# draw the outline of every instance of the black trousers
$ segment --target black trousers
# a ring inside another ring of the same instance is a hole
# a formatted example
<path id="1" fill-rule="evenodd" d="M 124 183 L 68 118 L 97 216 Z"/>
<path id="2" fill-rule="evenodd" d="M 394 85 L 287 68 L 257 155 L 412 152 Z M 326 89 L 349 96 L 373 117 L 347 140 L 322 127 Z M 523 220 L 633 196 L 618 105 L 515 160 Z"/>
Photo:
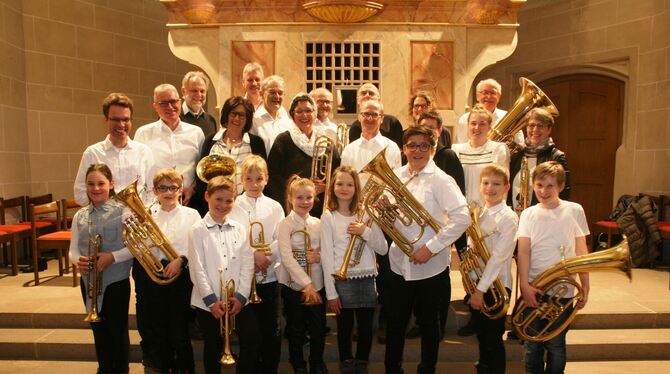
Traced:
<path id="1" fill-rule="evenodd" d="M 389 289 L 394 290 L 393 297 L 388 299 L 385 361 L 386 373 L 403 373 L 402 364 L 405 339 L 405 333 L 412 310 L 414 310 L 421 335 L 421 360 L 417 369 L 417 373 L 435 373 L 440 341 L 440 307 L 443 303 L 443 297 L 450 297 L 450 287 L 449 268 L 431 278 L 413 281 L 407 281 L 401 276 L 391 271 L 388 284 Z"/>
<path id="2" fill-rule="evenodd" d="M 194 373 L 194 360 L 191 342 L 188 331 L 188 323 L 192 285 L 188 273 L 188 269 L 184 269 L 177 279 L 167 285 L 159 285 L 151 280 L 142 266 L 135 260 L 132 273 L 135 282 L 136 298 L 136 314 L 138 330 L 142 339 L 141 344 L 144 364 L 162 372 L 183 373 Z"/>
<path id="3" fill-rule="evenodd" d="M 103 304 L 99 314 L 102 318 L 102 322 L 90 323 L 93 332 L 98 363 L 98 374 L 110 374 L 129 373 L 129 343 L 128 320 L 128 312 L 130 293 L 130 283 L 128 278 L 108 285 L 105 290 Z M 82 295 L 86 303 L 85 287 L 82 279 L 81 284 Z"/>
<path id="4" fill-rule="evenodd" d="M 260 330 L 254 315 L 254 311 L 246 305 L 234 318 L 235 329 L 239 343 L 239 352 L 236 359 L 236 373 L 260 373 L 260 369 L 259 352 L 261 344 Z M 224 348 L 224 341 L 221 332 L 221 320 L 215 318 L 210 312 L 196 307 L 196 317 L 201 328 L 204 340 L 203 359 L 206 374 L 220 374 L 221 370 L 221 366 L 219 362 Z"/>
<path id="5" fill-rule="evenodd" d="M 505 331 L 505 323 L 506 315 L 496 319 L 491 319 L 479 312 L 473 315 L 475 324 L 475 328 L 479 344 L 479 362 L 477 369 L 477 374 L 504 374 L 506 369 L 506 353 L 503 340 L 503 335 Z M 492 296 L 490 290 L 484 296 L 486 303 L 492 305 Z M 510 289 L 505 288 L 509 296 L 510 294 Z"/>
<path id="6" fill-rule="evenodd" d="M 309 362 L 311 371 L 315 371 L 325 366 L 323 355 L 325 346 L 325 303 L 312 306 L 303 305 L 301 300 L 302 292 L 296 291 L 282 284 L 282 291 L 283 305 L 286 317 L 286 328 L 288 333 L 289 347 L 289 360 L 294 369 L 307 369 L 306 363 L 303 357 L 303 341 L 305 334 L 308 329 L 310 337 L 310 353 Z M 323 288 L 320 292 L 322 300 L 326 300 Z"/>
<path id="7" fill-rule="evenodd" d="M 250 304 L 245 307 L 253 310 L 256 323 L 260 330 L 261 338 L 260 357 L 262 370 L 261 373 L 268 374 L 277 374 L 281 351 L 281 339 L 279 330 L 278 315 L 278 284 L 276 281 L 271 283 L 261 284 L 256 284 L 257 292 L 262 301 L 260 304 Z"/>
<path id="8" fill-rule="evenodd" d="M 340 362 L 354 358 L 352 351 L 352 333 L 355 321 L 358 327 L 358 332 L 357 347 L 355 359 L 363 361 L 368 361 L 371 349 L 372 341 L 374 312 L 376 308 L 342 308 L 337 318 L 337 338 Z"/>

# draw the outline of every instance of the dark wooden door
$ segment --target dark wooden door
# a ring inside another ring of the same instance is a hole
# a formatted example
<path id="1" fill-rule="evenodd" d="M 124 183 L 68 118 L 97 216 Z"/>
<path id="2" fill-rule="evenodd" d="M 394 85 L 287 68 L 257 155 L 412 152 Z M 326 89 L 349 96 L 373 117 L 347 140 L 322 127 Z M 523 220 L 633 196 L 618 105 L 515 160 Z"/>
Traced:
<path id="1" fill-rule="evenodd" d="M 584 207 L 590 226 L 593 222 L 606 218 L 611 212 L 612 208 L 615 167 L 615 153 L 621 142 L 622 132 L 623 95 L 624 83 L 612 78 L 593 75 L 572 75 L 554 78 L 543 82 L 536 82 L 552 100 L 559 110 L 560 115 L 556 120 L 556 125 L 551 135 L 558 148 L 566 153 L 572 176 L 572 190 L 569 200 L 577 202 Z"/>

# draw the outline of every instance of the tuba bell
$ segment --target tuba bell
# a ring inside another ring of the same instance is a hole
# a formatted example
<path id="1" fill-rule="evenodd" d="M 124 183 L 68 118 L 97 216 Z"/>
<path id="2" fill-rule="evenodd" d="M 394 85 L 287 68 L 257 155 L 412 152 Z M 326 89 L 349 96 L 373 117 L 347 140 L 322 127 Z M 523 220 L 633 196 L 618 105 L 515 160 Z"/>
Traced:
<path id="1" fill-rule="evenodd" d="M 492 128 L 488 135 L 488 139 L 495 141 L 506 143 L 512 155 L 520 151 L 521 147 L 514 142 L 514 135 L 526 127 L 525 115 L 532 109 L 536 107 L 540 107 L 546 110 L 550 114 L 556 118 L 559 114 L 558 110 L 550 99 L 540 88 L 527 78 L 522 77 L 518 80 L 521 86 L 521 93 L 505 116 L 496 124 Z"/>
<path id="2" fill-rule="evenodd" d="M 165 268 L 158 257 L 151 251 L 154 247 L 158 248 L 166 257 L 169 263 L 180 256 L 152 218 L 150 213 L 144 206 L 137 192 L 137 180 L 115 195 L 115 199 L 127 206 L 133 214 L 124 220 L 122 234 L 123 242 L 135 258 L 144 269 L 149 277 L 156 283 L 160 285 L 170 284 L 178 277 L 181 271 L 179 271 L 172 277 L 165 276 Z"/>
<path id="3" fill-rule="evenodd" d="M 211 154 L 201 159 L 196 166 L 196 174 L 201 181 L 207 183 L 211 178 L 222 175 L 230 178 L 234 180 L 234 178 L 237 172 L 237 165 L 235 160 L 229 155 L 214 153 L 216 154 Z"/>
<path id="4" fill-rule="evenodd" d="M 333 156 L 336 145 L 332 139 L 325 135 L 321 135 L 316 138 L 313 151 L 311 170 L 311 176 L 310 178 L 315 185 L 325 185 L 324 203 L 324 207 L 328 206 L 330 182 L 331 179 Z"/>
<path id="5" fill-rule="evenodd" d="M 537 308 L 526 307 L 523 297 L 517 299 L 512 316 L 512 327 L 520 339 L 533 342 L 543 342 L 551 339 L 560 334 L 569 325 L 576 315 L 577 309 L 573 308 L 572 312 L 561 324 L 559 319 L 565 310 L 574 305 L 575 301 L 583 295 L 583 290 L 581 286 L 572 276 L 578 273 L 596 271 L 621 271 L 632 281 L 631 267 L 632 269 L 631 258 L 627 238 L 624 237 L 623 241 L 610 249 L 579 256 L 568 260 L 564 260 L 550 267 L 536 277 L 530 285 L 540 290 L 545 295 L 553 295 L 546 301 L 542 301 Z M 576 294 L 568 303 L 561 303 L 560 298 L 568 295 L 570 285 L 575 286 Z M 542 323 L 539 329 L 532 325 L 539 319 Z"/>
<path id="6" fill-rule="evenodd" d="M 460 269 L 462 275 L 465 291 L 471 295 L 476 291 L 477 284 L 483 275 L 486 265 L 491 257 L 485 242 L 485 237 L 480 230 L 479 221 L 482 208 L 476 204 L 468 208 L 472 223 L 466 232 L 473 244 L 463 251 L 459 251 L 458 255 L 461 262 Z M 509 305 L 510 297 L 502 281 L 497 277 L 491 286 L 489 290 L 492 296 L 490 304 L 485 301 L 481 309 L 482 313 L 491 319 L 497 319 L 506 315 Z"/>

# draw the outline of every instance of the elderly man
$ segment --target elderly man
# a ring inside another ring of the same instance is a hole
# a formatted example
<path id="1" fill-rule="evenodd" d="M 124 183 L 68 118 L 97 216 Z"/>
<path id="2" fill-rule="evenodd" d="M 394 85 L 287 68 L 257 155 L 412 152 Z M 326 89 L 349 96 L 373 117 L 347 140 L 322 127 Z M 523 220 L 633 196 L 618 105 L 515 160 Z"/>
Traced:
<path id="1" fill-rule="evenodd" d="M 284 79 L 278 75 L 273 75 L 264 79 L 261 85 L 261 90 L 263 98 L 263 103 L 254 114 L 254 121 L 250 133 L 261 137 L 265 144 L 267 154 L 269 154 L 275 139 L 278 135 L 292 128 L 292 121 L 285 109 L 282 106 L 284 95 Z"/>
<path id="2" fill-rule="evenodd" d="M 191 71 L 186 74 L 183 79 L 181 88 L 183 100 L 182 109 L 180 116 L 181 121 L 189 123 L 200 127 L 205 136 L 212 134 L 217 131 L 217 126 L 215 118 L 209 114 L 203 109 L 206 102 L 207 93 L 209 86 L 209 80 L 203 72 L 199 71 Z"/>
<path id="3" fill-rule="evenodd" d="M 496 80 L 489 78 L 479 82 L 476 87 L 476 95 L 477 101 L 485 107 L 488 112 L 490 112 L 493 120 L 490 126 L 494 127 L 507 113 L 507 111 L 497 108 L 497 106 L 501 97 L 501 86 Z M 464 143 L 468 141 L 468 135 L 467 137 L 468 127 L 467 121 L 468 119 L 468 114 L 466 111 L 459 119 L 456 131 L 456 140 L 452 143 Z M 522 146 L 524 145 L 524 139 L 523 132 L 519 131 L 515 136 L 514 141 L 518 144 Z"/>
<path id="4" fill-rule="evenodd" d="M 144 144 L 133 141 L 129 137 L 132 127 L 133 101 L 123 93 L 111 93 L 103 101 L 102 109 L 104 116 L 104 123 L 108 133 L 105 139 L 86 148 L 82 156 L 74 186 L 74 196 L 77 203 L 83 206 L 88 205 L 88 200 L 85 181 L 86 171 L 91 164 L 105 163 L 112 172 L 117 192 L 137 179 L 141 189 L 151 190 L 152 179 L 149 174 L 154 161 L 151 149 Z"/>
<path id="5" fill-rule="evenodd" d="M 264 72 L 260 64 L 255 62 L 251 62 L 246 64 L 243 70 L 242 84 L 245 91 L 245 98 L 248 99 L 256 110 L 260 107 L 263 102 L 263 98 L 261 90 L 261 83 L 264 77 Z"/>
<path id="6" fill-rule="evenodd" d="M 315 102 L 317 107 L 317 118 L 315 121 L 314 126 L 317 131 L 328 136 L 332 139 L 336 140 L 337 126 L 330 118 L 332 111 L 333 95 L 329 90 L 324 87 L 320 87 L 313 90 L 309 94 Z"/>
<path id="7" fill-rule="evenodd" d="M 399 148 L 402 148 L 403 127 L 399 120 L 395 117 L 385 113 L 380 129 L 381 134 L 395 142 Z M 357 95 L 357 106 L 360 107 L 361 103 L 365 101 L 372 100 L 380 101 L 381 99 L 379 90 L 371 83 L 365 83 L 358 88 Z M 350 143 L 362 136 L 361 135 L 361 124 L 359 120 L 357 120 L 352 123 L 349 134 Z"/>
<path id="8" fill-rule="evenodd" d="M 140 127 L 135 134 L 134 140 L 145 144 L 152 150 L 154 157 L 154 163 L 151 178 L 157 169 L 174 167 L 184 178 L 183 204 L 187 205 L 191 197 L 195 183 L 195 167 L 199 157 L 200 149 L 204 141 L 204 132 L 198 127 L 180 120 L 181 101 L 177 89 L 169 84 L 160 84 L 154 90 L 153 101 L 153 108 L 160 118 L 155 122 Z"/>

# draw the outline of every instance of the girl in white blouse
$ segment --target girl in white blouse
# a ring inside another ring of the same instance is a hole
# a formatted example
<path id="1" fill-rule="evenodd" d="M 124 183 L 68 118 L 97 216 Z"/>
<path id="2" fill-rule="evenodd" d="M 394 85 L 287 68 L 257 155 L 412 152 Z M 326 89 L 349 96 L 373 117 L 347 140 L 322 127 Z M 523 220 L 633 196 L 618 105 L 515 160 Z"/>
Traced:
<path id="1" fill-rule="evenodd" d="M 337 315 L 337 336 L 341 373 L 366 372 L 372 342 L 374 313 L 377 302 L 377 294 L 375 280 L 377 273 L 375 252 L 383 256 L 389 251 L 382 232 L 376 224 L 369 228 L 365 223 L 369 220 L 359 202 L 361 190 L 357 171 L 350 166 L 340 166 L 334 172 L 330 189 L 329 205 L 321 219 L 321 250 L 324 273 L 324 280 L 329 310 Z M 351 337 L 355 318 L 358 328 L 358 343 L 355 358 L 352 353 Z M 342 266 L 348 246 L 355 240 L 346 271 Z"/>
<path id="2" fill-rule="evenodd" d="M 303 341 L 305 329 L 309 329 L 310 341 L 310 374 L 327 372 L 323 357 L 325 342 L 325 307 L 322 301 L 325 296 L 323 289 L 323 273 L 320 262 L 320 219 L 308 215 L 314 204 L 315 186 L 311 180 L 294 175 L 287 184 L 287 206 L 288 216 L 281 221 L 278 228 L 278 239 L 281 263 L 278 274 L 279 281 L 282 285 L 282 294 L 284 311 L 286 318 L 286 328 L 289 338 L 289 360 L 295 373 L 307 373 L 307 366 L 303 356 Z"/>

